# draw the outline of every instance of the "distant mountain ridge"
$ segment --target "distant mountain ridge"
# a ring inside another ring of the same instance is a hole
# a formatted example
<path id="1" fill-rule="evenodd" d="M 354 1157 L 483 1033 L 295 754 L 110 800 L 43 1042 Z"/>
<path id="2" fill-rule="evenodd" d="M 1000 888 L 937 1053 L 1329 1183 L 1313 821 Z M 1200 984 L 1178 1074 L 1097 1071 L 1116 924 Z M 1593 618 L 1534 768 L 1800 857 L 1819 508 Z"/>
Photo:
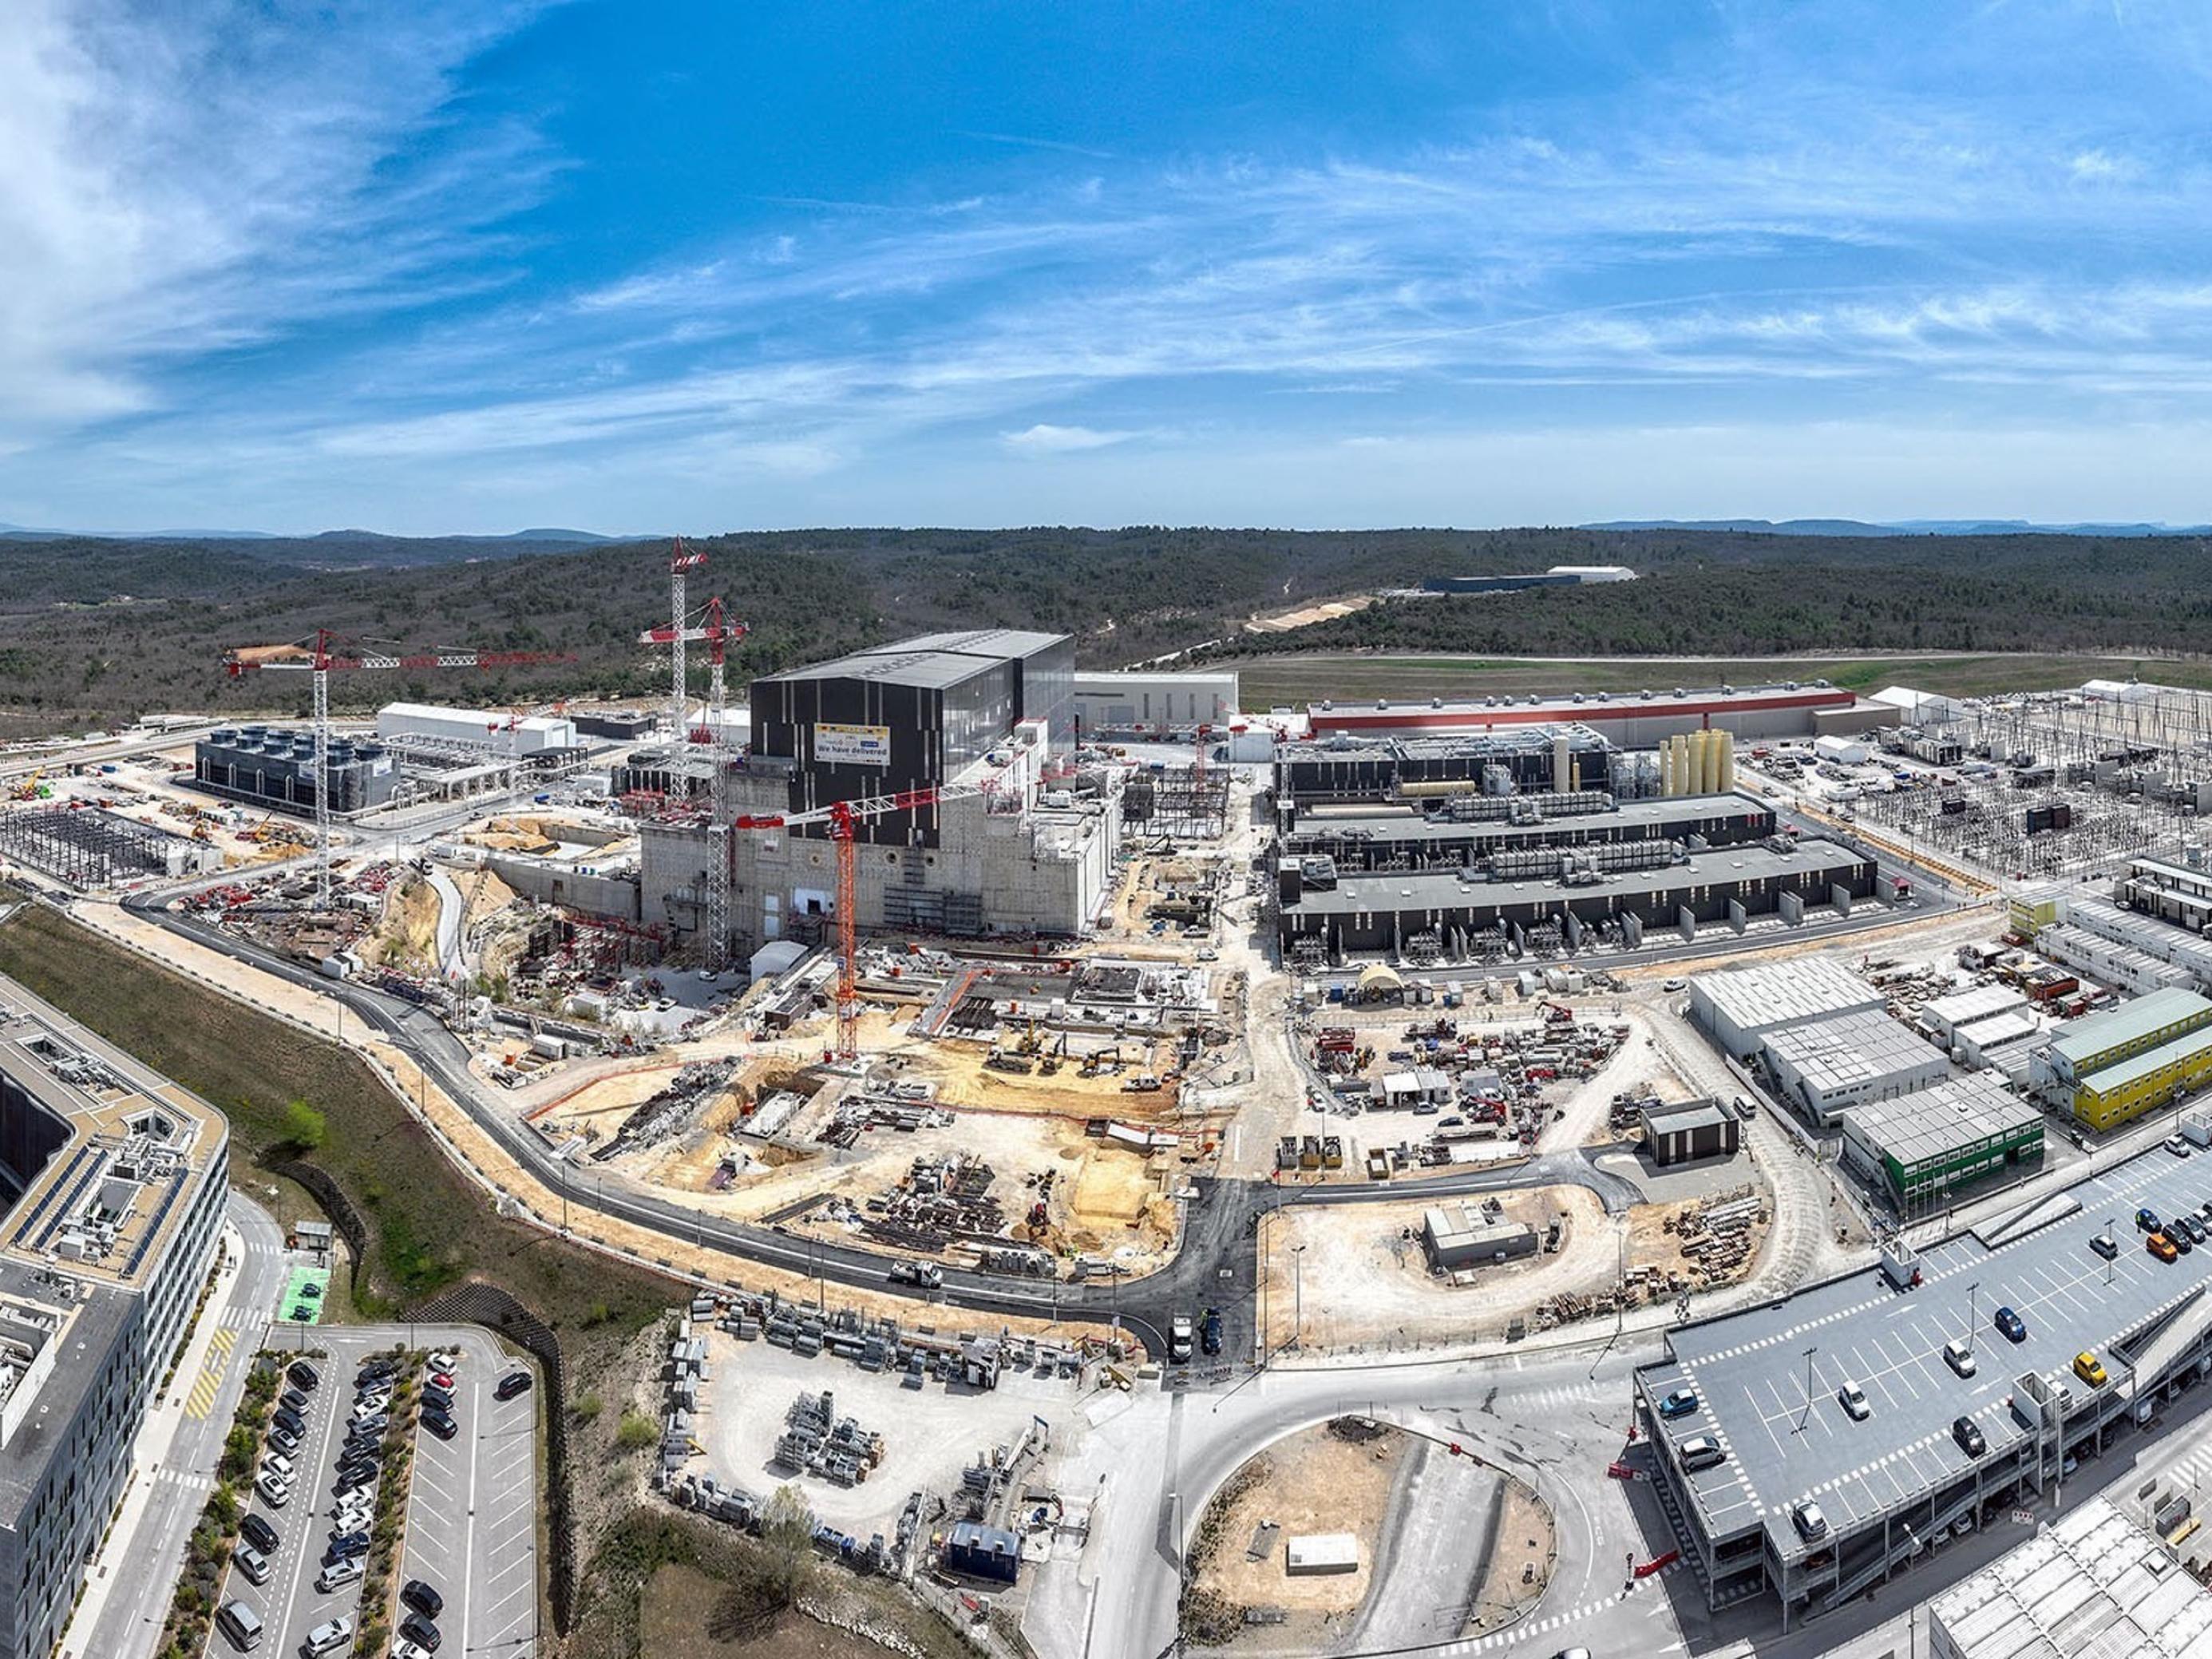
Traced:
<path id="1" fill-rule="evenodd" d="M 634 541 L 647 538 L 607 535 L 570 528 L 553 527 L 528 528 L 499 534 L 456 534 L 426 538 L 398 536 L 358 528 L 334 529 L 300 537 L 286 537 L 280 532 L 214 529 L 174 529 L 137 532 L 93 531 L 37 528 L 0 523 L 0 538 L 21 540 L 91 539 L 127 541 L 198 540 L 268 540 L 315 541 L 482 543 L 491 546 L 518 542 L 554 542 L 582 545 Z"/>
<path id="2" fill-rule="evenodd" d="M 2100 523 L 2045 524 L 2021 520 L 1920 520 L 1879 523 L 1823 518 L 1775 521 L 1756 519 L 1726 520 L 1644 520 L 1606 521 L 1577 526 L 1590 531 L 1671 531 L 1727 532 L 1784 536 L 1858 537 L 2052 535 L 2146 537 L 2212 534 L 2212 525 L 2172 526 L 2161 523 Z"/>

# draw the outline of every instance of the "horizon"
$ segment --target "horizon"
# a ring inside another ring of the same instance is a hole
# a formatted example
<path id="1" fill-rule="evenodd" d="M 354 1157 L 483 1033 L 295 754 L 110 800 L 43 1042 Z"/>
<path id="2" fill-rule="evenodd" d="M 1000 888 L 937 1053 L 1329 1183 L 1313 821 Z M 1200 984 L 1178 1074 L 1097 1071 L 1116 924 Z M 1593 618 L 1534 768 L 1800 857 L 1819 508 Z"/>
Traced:
<path id="1" fill-rule="evenodd" d="M 0 503 L 22 524 L 239 524 L 286 536 L 374 520 L 396 535 L 512 534 L 514 526 L 706 521 L 738 526 L 1087 524 L 1533 525 L 1708 519 L 1719 499 L 1748 519 L 1971 520 L 1979 501 L 2035 523 L 2194 524 L 2208 516 L 2196 478 L 2212 428 L 2212 309 L 2200 274 L 2212 245 L 2212 156 L 2188 115 L 2212 87 L 2212 28 L 2180 8 L 2021 4 L 1958 17 L 1864 0 L 1778 20 L 1599 3 L 1458 15 L 1407 3 L 1257 27 L 1228 5 L 1040 16 L 977 3 L 917 19 L 890 5 L 738 15 L 696 0 L 639 19 L 611 3 L 489 0 L 237 17 L 146 15 L 54 0 L 0 15 L 0 50 L 19 66 L 0 218 L 14 228 L 0 319 Z"/>

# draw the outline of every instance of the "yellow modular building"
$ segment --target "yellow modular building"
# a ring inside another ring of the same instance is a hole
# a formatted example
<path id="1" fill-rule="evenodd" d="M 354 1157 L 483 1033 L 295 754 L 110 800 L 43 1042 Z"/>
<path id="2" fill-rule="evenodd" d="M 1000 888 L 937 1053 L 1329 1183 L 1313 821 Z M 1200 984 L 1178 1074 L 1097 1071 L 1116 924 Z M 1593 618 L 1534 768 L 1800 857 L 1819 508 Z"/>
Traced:
<path id="1" fill-rule="evenodd" d="M 2033 1075 L 2045 1094 L 2069 1101 L 2077 1119 L 2100 1132 L 2125 1122 L 2154 1108 L 2169 1103 L 2212 1078 L 2212 1002 L 2191 992 L 2167 988 L 2134 1000 L 2114 1009 L 2068 1023 L 2039 1059 Z"/>

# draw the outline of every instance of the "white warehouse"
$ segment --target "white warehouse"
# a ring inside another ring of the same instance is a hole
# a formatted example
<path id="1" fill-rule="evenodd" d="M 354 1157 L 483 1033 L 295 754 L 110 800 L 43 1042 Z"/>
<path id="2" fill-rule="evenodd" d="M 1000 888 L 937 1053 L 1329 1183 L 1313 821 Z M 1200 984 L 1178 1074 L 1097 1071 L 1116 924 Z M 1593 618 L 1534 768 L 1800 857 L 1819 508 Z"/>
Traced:
<path id="1" fill-rule="evenodd" d="M 471 744 L 501 754 L 517 753 L 526 756 L 577 746 L 579 740 L 574 722 L 564 717 L 533 716 L 517 719 L 505 712 L 395 702 L 379 709 L 375 728 L 380 738 L 417 737 Z"/>
<path id="2" fill-rule="evenodd" d="M 1139 671 L 1119 672 L 1077 670 L 1073 678 L 1074 708 L 1084 735 L 1134 732 L 1164 727 L 1188 730 L 1198 725 L 1225 725 L 1236 713 L 1240 690 L 1236 671 L 1170 672 Z"/>

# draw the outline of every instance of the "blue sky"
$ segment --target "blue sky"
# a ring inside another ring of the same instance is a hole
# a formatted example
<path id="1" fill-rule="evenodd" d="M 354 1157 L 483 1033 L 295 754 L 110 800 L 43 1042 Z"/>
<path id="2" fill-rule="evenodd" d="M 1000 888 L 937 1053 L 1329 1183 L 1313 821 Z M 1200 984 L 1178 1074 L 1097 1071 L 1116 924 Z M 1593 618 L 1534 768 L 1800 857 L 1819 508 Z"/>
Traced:
<path id="1" fill-rule="evenodd" d="M 1965 3 L 745 3 L 13 0 L 0 21 L 0 520 L 46 526 L 495 532 L 552 523 L 615 532 L 896 523 L 1520 524 L 1649 516 L 1991 516 L 2196 521 L 2212 515 L 2212 11 L 2164 0 Z"/>

